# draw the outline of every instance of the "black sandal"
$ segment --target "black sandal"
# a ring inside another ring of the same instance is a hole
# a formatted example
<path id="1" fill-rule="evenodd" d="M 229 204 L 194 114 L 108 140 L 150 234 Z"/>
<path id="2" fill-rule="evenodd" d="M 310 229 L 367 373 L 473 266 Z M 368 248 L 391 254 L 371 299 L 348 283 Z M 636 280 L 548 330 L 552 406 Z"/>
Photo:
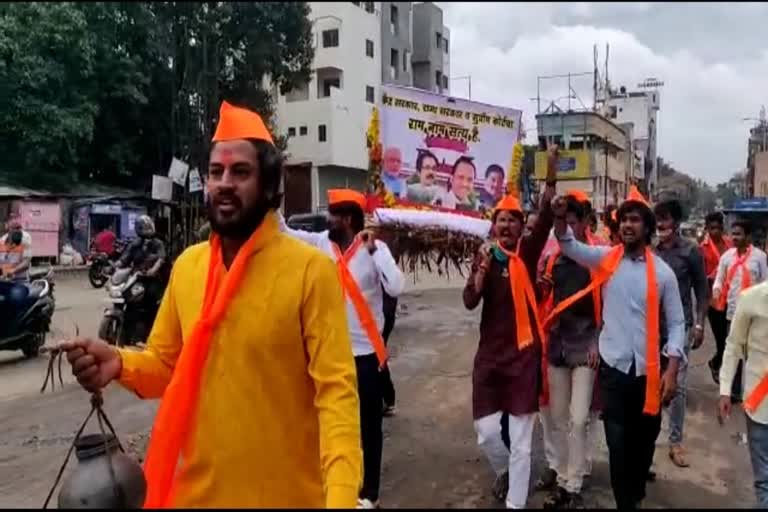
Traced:
<path id="1" fill-rule="evenodd" d="M 551 468 L 547 468 L 541 476 L 535 483 L 535 491 L 541 491 L 553 489 L 557 482 L 557 472 Z"/>
<path id="2" fill-rule="evenodd" d="M 570 500 L 570 496 L 568 492 L 563 488 L 558 486 L 555 490 L 553 490 L 545 500 L 543 504 L 543 509 L 551 509 L 564 508 L 568 504 Z"/>

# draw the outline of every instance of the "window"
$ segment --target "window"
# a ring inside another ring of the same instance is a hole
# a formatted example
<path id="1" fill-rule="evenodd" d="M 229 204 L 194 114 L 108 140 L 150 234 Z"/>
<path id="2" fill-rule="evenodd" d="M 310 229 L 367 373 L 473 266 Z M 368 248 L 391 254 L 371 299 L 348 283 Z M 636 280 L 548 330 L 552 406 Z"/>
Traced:
<path id="1" fill-rule="evenodd" d="M 319 142 L 326 142 L 327 138 L 325 137 L 327 136 L 326 131 L 326 125 L 322 124 L 318 126 L 318 138 Z"/>
<path id="2" fill-rule="evenodd" d="M 374 13 L 375 9 L 374 8 L 374 2 L 365 2 L 365 8 L 366 12 L 370 13 Z"/>
<path id="3" fill-rule="evenodd" d="M 324 48 L 333 47 L 339 47 L 339 29 L 329 29 L 331 30 L 326 30 L 322 32 L 323 46 Z"/>
<path id="4" fill-rule="evenodd" d="M 398 35 L 398 27 L 399 23 L 398 21 L 399 17 L 398 8 L 394 5 L 390 5 L 390 18 L 391 30 L 394 35 Z"/>
<path id="5" fill-rule="evenodd" d="M 440 49 L 442 45 L 442 41 L 443 39 L 441 33 L 437 32 L 436 35 L 436 48 Z"/>
<path id="6" fill-rule="evenodd" d="M 443 75 L 442 78 L 442 85 L 443 89 L 447 90 L 448 88 L 448 77 L 445 75 Z"/>
<path id="7" fill-rule="evenodd" d="M 397 78 L 399 74 L 398 71 L 400 62 L 399 57 L 399 53 L 397 49 L 391 49 L 390 62 L 391 71 L 393 79 Z"/>
<path id="8" fill-rule="evenodd" d="M 366 86 L 366 101 L 370 103 L 375 103 L 375 92 L 374 87 L 370 86 Z"/>
<path id="9" fill-rule="evenodd" d="M 306 136 L 308 132 L 308 130 L 307 126 L 301 126 L 299 129 L 299 134 L 302 136 Z"/>
<path id="10" fill-rule="evenodd" d="M 373 41 L 366 39 L 366 48 L 365 50 L 366 56 L 373 58 L 374 56 L 374 45 Z"/>
<path id="11" fill-rule="evenodd" d="M 289 137 L 293 137 L 296 135 L 296 131 L 295 127 L 289 127 L 288 131 L 288 135 Z"/>
<path id="12" fill-rule="evenodd" d="M 448 54 L 449 52 L 449 42 L 447 38 L 443 40 L 443 45 L 444 53 Z"/>
<path id="13" fill-rule="evenodd" d="M 435 73 L 436 82 L 436 86 L 439 88 L 442 87 L 442 75 L 441 71 L 437 70 Z"/>
<path id="14" fill-rule="evenodd" d="M 340 88 L 340 78 L 333 78 L 331 79 L 325 79 L 323 82 L 323 97 L 327 97 L 331 96 L 331 87 Z"/>
<path id="15" fill-rule="evenodd" d="M 403 55 L 403 71 L 406 72 L 408 71 L 408 66 L 409 54 L 408 50 L 404 50 Z"/>

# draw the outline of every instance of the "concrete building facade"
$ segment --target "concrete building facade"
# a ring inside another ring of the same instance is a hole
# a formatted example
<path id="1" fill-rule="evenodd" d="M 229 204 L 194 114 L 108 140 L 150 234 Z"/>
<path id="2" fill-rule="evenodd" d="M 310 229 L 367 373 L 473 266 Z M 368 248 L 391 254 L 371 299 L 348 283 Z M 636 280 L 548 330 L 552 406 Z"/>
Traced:
<path id="1" fill-rule="evenodd" d="M 412 6 L 411 2 L 381 2 L 382 15 L 381 20 L 381 47 L 382 51 L 381 68 L 382 83 L 409 86 L 413 86 L 413 79 L 411 65 L 411 58 L 413 54 L 413 45 L 412 41 L 413 25 Z"/>
<path id="2" fill-rule="evenodd" d="M 561 146 L 557 188 L 558 193 L 562 194 L 571 189 L 581 189 L 589 196 L 593 206 L 597 211 L 602 211 L 607 204 L 616 204 L 625 197 L 628 189 L 628 179 L 631 175 L 632 161 L 630 132 L 600 114 L 590 111 L 570 112 L 544 113 L 536 116 L 540 151 L 536 153 L 535 178 L 542 183 L 546 175 L 547 158 L 545 149 L 547 139 Z"/>
<path id="3" fill-rule="evenodd" d="M 432 2 L 424 2 L 413 5 L 413 56 L 412 60 L 413 78 L 413 86 L 440 94 L 449 94 L 450 88 L 450 31 L 443 23 L 443 11 Z"/>
<path id="4" fill-rule="evenodd" d="M 748 142 L 747 155 L 747 170 L 745 178 L 745 184 L 744 197 L 768 197 L 768 193 L 763 192 L 762 185 L 765 179 L 765 175 L 768 171 L 765 167 L 768 163 L 768 123 L 761 112 L 761 121 L 750 130 L 750 136 Z"/>
<path id="5" fill-rule="evenodd" d="M 276 100 L 276 125 L 280 134 L 288 136 L 287 158 L 284 184 L 286 214 L 311 212 L 325 209 L 328 189 L 341 187 L 364 190 L 368 161 L 365 136 L 372 109 L 380 100 L 382 83 L 419 87 L 434 91 L 432 84 L 416 80 L 418 66 L 440 76 L 440 92 L 447 93 L 449 80 L 448 34 L 442 23 L 442 11 L 432 3 L 414 5 L 409 2 L 309 2 L 315 52 L 312 77 L 305 86 L 286 95 L 278 94 Z M 439 33 L 441 47 L 416 61 L 416 40 L 424 41 L 424 37 L 416 38 L 417 27 L 432 31 L 433 46 Z"/>
<path id="6" fill-rule="evenodd" d="M 658 186 L 657 145 L 657 116 L 660 106 L 660 90 L 636 91 L 628 92 L 625 87 L 620 87 L 618 91 L 612 91 L 604 106 L 603 114 L 617 124 L 632 124 L 632 149 L 633 157 L 637 163 L 632 170 L 632 179 L 655 198 Z"/>

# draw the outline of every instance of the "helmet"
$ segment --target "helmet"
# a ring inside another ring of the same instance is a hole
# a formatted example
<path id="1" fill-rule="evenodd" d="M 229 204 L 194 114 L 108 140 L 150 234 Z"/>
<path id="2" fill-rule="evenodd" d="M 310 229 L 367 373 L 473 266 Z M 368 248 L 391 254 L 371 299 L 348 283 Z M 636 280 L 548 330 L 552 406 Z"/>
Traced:
<path id="1" fill-rule="evenodd" d="M 144 238 L 149 238 L 155 236 L 155 226 L 153 220 L 147 215 L 142 215 L 135 220 L 134 230 L 139 237 Z"/>

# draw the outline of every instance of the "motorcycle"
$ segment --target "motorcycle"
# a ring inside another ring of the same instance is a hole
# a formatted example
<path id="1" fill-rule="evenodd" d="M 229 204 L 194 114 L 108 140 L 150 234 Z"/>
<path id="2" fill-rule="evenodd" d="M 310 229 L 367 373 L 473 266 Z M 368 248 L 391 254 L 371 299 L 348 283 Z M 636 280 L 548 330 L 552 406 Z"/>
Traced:
<path id="1" fill-rule="evenodd" d="M 111 344 L 119 346 L 134 345 L 138 342 L 145 342 L 153 323 L 159 304 L 158 300 L 149 299 L 146 294 L 145 278 L 142 273 L 133 269 L 127 268 L 115 270 L 111 277 L 107 286 L 108 297 L 107 301 L 112 305 L 106 308 L 100 324 L 98 333 L 100 338 Z"/>
<path id="2" fill-rule="evenodd" d="M 0 281 L 2 288 L 10 291 L 12 286 L 26 288 L 23 298 L 16 300 L 14 305 L 9 305 L 10 298 L 8 293 L 0 294 L 0 308 L 6 321 L 0 322 L 0 350 L 21 350 L 26 358 L 32 358 L 37 357 L 49 331 L 53 314 L 55 309 L 53 271 L 49 268 L 29 271 L 30 283 L 12 283 L 8 281 Z"/>
<path id="3" fill-rule="evenodd" d="M 100 288 L 104 286 L 114 272 L 115 266 L 127 244 L 125 241 L 115 241 L 115 250 L 111 256 L 100 252 L 92 251 L 89 257 L 90 263 L 88 275 L 90 284 L 95 288 Z"/>

